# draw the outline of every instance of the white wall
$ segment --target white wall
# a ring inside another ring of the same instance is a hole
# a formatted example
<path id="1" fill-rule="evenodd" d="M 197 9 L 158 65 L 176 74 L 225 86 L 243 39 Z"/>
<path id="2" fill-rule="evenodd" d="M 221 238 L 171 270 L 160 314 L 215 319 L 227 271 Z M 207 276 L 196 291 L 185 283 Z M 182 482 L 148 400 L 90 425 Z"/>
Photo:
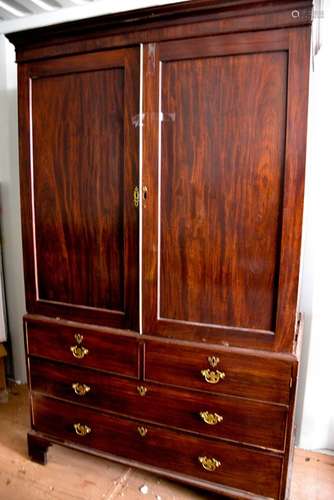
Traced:
<path id="1" fill-rule="evenodd" d="M 334 364 L 333 360 L 334 346 L 334 326 L 332 315 L 334 272 L 334 233 L 333 229 L 334 205 L 334 170 L 333 137 L 334 87 L 334 2 L 330 0 L 326 3 L 325 17 L 322 28 L 323 45 L 315 60 L 315 70 L 311 75 L 309 114 L 308 158 L 307 167 L 305 230 L 305 251 L 302 284 L 301 309 L 306 312 L 306 322 L 298 413 L 302 423 L 299 434 L 299 445 L 307 449 L 328 448 L 334 450 Z"/>
<path id="2" fill-rule="evenodd" d="M 187 0 L 124 0 L 120 1 L 104 0 L 96 0 L 93 2 L 79 7 L 77 6 L 44 13 L 27 17 L 6 21 L 0 22 L 0 32 L 5 33 L 38 27 L 91 17 L 118 12 L 120 12 L 148 7 L 181 2 Z"/>
<path id="3" fill-rule="evenodd" d="M 4 290 L 4 279 L 2 265 L 2 249 L 0 244 L 0 343 L 5 342 L 7 339 L 7 331 L 6 310 L 6 306 Z"/>
<path id="4" fill-rule="evenodd" d="M 20 219 L 19 184 L 18 162 L 17 115 L 16 68 L 14 63 L 15 57 L 13 48 L 4 37 L 0 34 L 0 187 L 1 217 L 4 269 L 9 328 L 13 351 L 15 378 L 22 381 L 26 380 L 22 322 L 22 316 L 25 312 L 23 280 L 23 273 Z"/>
<path id="5" fill-rule="evenodd" d="M 334 351 L 334 338 L 330 302 L 333 295 L 331 286 L 334 281 L 334 251 L 333 230 L 334 196 L 332 192 L 334 184 L 334 165 L 332 149 L 334 127 L 331 121 L 334 108 L 334 77 L 333 73 L 334 47 L 334 30 L 329 27 L 334 25 L 333 0 L 328 0 L 323 35 L 323 46 L 315 61 L 315 71 L 311 75 L 308 158 L 306 189 L 304 233 L 304 261 L 301 288 L 301 309 L 306 315 L 305 334 L 297 410 L 298 438 L 299 445 L 306 448 L 334 448 L 334 405 L 333 396 L 334 364 L 331 359 Z M 25 380 L 25 364 L 21 320 L 24 308 L 19 205 L 17 149 L 16 94 L 14 52 L 1 36 L 0 44 L 0 175 L 3 212 L 4 257 L 10 330 L 13 343 L 15 377 L 21 380 Z M 76 11 L 44 14 L 36 21 L 22 19 L 6 23 L 6 31 L 25 28 L 36 23 L 43 25 L 68 19 L 108 12 L 107 1 L 102 1 L 99 11 L 85 8 Z M 160 3 L 170 3 L 174 1 L 123 0 L 122 9 L 137 8 Z M 111 12 L 112 4 L 108 2 Z"/>

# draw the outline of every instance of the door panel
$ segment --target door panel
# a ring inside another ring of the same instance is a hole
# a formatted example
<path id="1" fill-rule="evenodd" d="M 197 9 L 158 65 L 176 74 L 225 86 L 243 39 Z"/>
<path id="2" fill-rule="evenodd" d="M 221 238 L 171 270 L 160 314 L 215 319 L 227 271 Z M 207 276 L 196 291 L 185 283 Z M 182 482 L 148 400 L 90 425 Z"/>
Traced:
<path id="1" fill-rule="evenodd" d="M 123 220 L 123 169 L 124 69 L 112 69 L 40 78 L 33 83 L 32 100 L 33 120 L 36 250 L 39 299 L 114 310 L 124 312 L 123 287 L 124 283 Z"/>
<path id="2" fill-rule="evenodd" d="M 289 95 L 297 89 L 297 72 L 291 68 L 303 59 L 307 67 L 307 38 L 304 47 L 297 47 L 295 34 L 293 30 L 286 32 L 248 33 L 182 41 L 165 42 L 147 47 L 145 74 L 151 94 L 144 95 L 145 128 L 144 133 L 144 166 L 143 181 L 149 191 L 143 213 L 144 243 L 143 276 L 144 313 L 144 333 L 273 349 L 286 338 L 287 343 L 292 341 L 296 301 L 296 286 L 299 264 L 300 225 L 300 197 L 293 199 L 292 162 L 303 138 L 294 137 L 293 141 L 288 127 L 292 112 Z M 296 241 L 282 244 L 286 231 L 295 231 Z M 303 101 L 298 119 L 306 118 L 306 97 Z M 294 168 L 303 173 L 303 158 L 299 156 Z M 278 310 L 285 292 L 286 310 Z M 282 276 L 286 272 L 292 279 L 283 285 Z"/>
<path id="3" fill-rule="evenodd" d="M 127 326 L 136 329 L 138 324 L 138 215 L 132 201 L 132 194 L 138 178 L 138 135 L 131 118 L 139 112 L 139 52 L 136 48 L 60 59 L 52 64 L 47 61 L 31 65 L 28 79 L 30 98 L 30 140 L 32 207 L 31 219 L 33 239 L 35 287 L 28 307 L 30 312 L 49 313 L 59 316 L 117 326 Z"/>
<path id="4" fill-rule="evenodd" d="M 282 205 L 282 186 L 284 162 L 284 140 L 286 105 L 287 55 L 283 52 L 227 56 L 163 63 L 161 73 L 162 110 L 175 109 L 175 122 L 162 123 L 161 183 L 160 296 L 160 318 L 236 327 L 269 330 L 274 329 L 279 245 L 279 227 Z"/>

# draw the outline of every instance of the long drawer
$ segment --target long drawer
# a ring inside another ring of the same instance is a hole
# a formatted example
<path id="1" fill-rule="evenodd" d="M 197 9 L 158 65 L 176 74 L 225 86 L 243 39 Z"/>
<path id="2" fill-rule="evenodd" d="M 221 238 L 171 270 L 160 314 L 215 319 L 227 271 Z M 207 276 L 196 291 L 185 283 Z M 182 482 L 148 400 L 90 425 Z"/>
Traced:
<path id="1" fill-rule="evenodd" d="M 208 392 L 221 393 L 289 405 L 292 362 L 284 358 L 261 355 L 229 350 L 197 348 L 191 346 L 179 345 L 172 342 L 145 341 L 145 380 L 174 386 L 190 388 Z"/>
<path id="2" fill-rule="evenodd" d="M 55 323 L 45 323 L 27 322 L 27 347 L 28 355 L 33 356 L 43 357 L 80 366 L 103 370 L 131 377 L 138 378 L 139 374 L 139 350 L 138 341 L 135 335 L 118 334 L 101 330 L 95 330 L 78 326 L 59 325 Z"/>
<path id="3" fill-rule="evenodd" d="M 287 412 L 287 407 L 226 396 L 206 395 L 195 392 L 163 387 L 154 383 L 144 384 L 94 371 L 62 365 L 35 358 L 30 360 L 31 390 L 86 405 L 185 430 L 223 439 L 228 439 L 253 445 L 283 451 L 284 447 Z"/>
<path id="4" fill-rule="evenodd" d="M 250 450 L 243 447 L 194 436 L 137 421 L 105 414 L 80 406 L 41 396 L 33 395 L 33 421 L 35 429 L 56 438 L 144 463 L 219 483 L 272 498 L 278 497 L 282 461 L 281 457 L 273 454 Z"/>

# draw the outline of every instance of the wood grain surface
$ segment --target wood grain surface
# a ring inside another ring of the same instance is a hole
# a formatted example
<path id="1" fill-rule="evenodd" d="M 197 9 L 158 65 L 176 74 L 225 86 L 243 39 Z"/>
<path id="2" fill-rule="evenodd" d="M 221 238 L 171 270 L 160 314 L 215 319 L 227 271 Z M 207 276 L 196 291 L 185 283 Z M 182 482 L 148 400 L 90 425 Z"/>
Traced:
<path id="1" fill-rule="evenodd" d="M 20 174 L 26 301 L 25 333 L 31 394 L 32 429 L 28 434 L 28 452 L 34 461 L 45 464 L 49 445 L 61 444 L 190 484 L 236 499 L 283 500 L 288 496 L 292 458 L 295 396 L 298 374 L 298 283 L 303 204 L 311 14 L 311 0 L 213 0 L 195 0 L 185 3 L 88 20 L 8 35 L 16 45 L 19 71 Z M 134 187 L 146 188 L 146 197 L 140 208 L 134 206 Z M 197 458 L 206 456 L 221 463 L 212 471 L 205 470 Z M 83 397 L 74 392 L 73 383 L 86 384 L 90 388 Z M 204 411 L 220 417 L 214 426 L 203 422 Z M 80 422 L 92 430 L 80 437 L 72 425 Z M 142 384 L 147 392 L 142 397 L 137 390 Z M 296 19 L 291 13 L 294 8 L 300 13 Z M 82 358 L 74 356 L 84 347 Z"/>
<path id="2" fill-rule="evenodd" d="M 100 308 L 124 311 L 124 260 L 123 243 L 124 239 L 123 214 L 124 207 L 123 176 L 124 153 L 123 149 L 124 109 L 124 69 L 116 69 L 85 72 L 34 79 L 32 86 L 33 145 L 34 166 L 36 247 L 38 270 L 39 299 Z"/>
<path id="3" fill-rule="evenodd" d="M 153 116 L 156 109 L 161 109 L 162 123 L 151 121 L 144 137 L 148 153 L 144 158 L 144 183 L 149 187 L 150 199 L 144 211 L 143 294 L 146 307 L 143 312 L 144 333 L 167 337 L 291 352 L 295 332 L 297 296 L 296 287 L 299 264 L 302 198 L 296 191 L 305 166 L 302 157 L 297 155 L 299 148 L 304 151 L 304 137 L 287 129 L 288 117 L 294 112 L 295 92 L 302 71 L 307 71 L 308 31 L 303 28 L 298 31 L 293 30 L 235 34 L 153 44 L 154 64 L 144 67 L 148 90 L 144 111 Z M 303 97 L 308 88 L 306 83 L 301 86 L 303 104 L 299 101 L 297 122 L 304 128 L 307 107 Z"/>
<path id="4" fill-rule="evenodd" d="M 228 351 L 215 348 L 194 348 L 191 344 L 179 346 L 172 343 L 167 344 L 153 341 L 145 341 L 145 379 L 165 384 L 199 390 L 206 392 L 232 395 L 282 404 L 289 404 L 291 379 L 295 362 L 284 359 L 267 357 L 263 355 L 259 356 L 256 350 L 240 352 Z M 207 383 L 201 372 L 207 369 L 215 373 L 217 369 L 226 376 L 217 383 Z M 209 358 L 213 356 L 219 359 L 219 363 L 214 368 L 210 365 Z"/>
<path id="5" fill-rule="evenodd" d="M 33 399 L 33 420 L 35 429 L 50 435 L 55 435 L 67 441 L 91 448 L 136 460 L 158 467 L 163 467 L 171 471 L 181 472 L 202 479 L 246 490 L 251 490 L 260 495 L 271 497 L 277 497 L 279 488 L 282 459 L 276 455 L 252 450 L 189 435 L 151 425 L 144 425 L 139 421 L 124 419 L 94 411 L 90 409 L 35 395 Z M 211 472 L 205 471 L 197 458 L 202 456 L 213 457 L 221 462 L 221 467 Z M 84 436 L 77 436 L 72 425 L 79 422 L 89 427 L 92 431 Z M 138 431 L 138 427 L 145 427 L 147 433 L 143 438 Z"/>
<path id="6" fill-rule="evenodd" d="M 133 190 L 138 181 L 138 132 L 131 122 L 139 107 L 139 52 L 135 48 L 80 56 L 31 65 L 22 85 L 29 87 L 30 103 L 24 99 L 21 103 L 21 116 L 28 112 L 31 120 L 22 135 L 29 134 L 29 142 L 22 141 L 22 150 L 27 159 L 22 172 L 22 197 L 32 198 L 32 209 L 23 213 L 24 223 L 30 227 L 24 234 L 25 246 L 30 246 L 34 252 L 25 261 L 27 295 L 29 302 L 29 309 L 61 317 L 68 317 L 107 324 L 138 328 L 138 211 L 133 204 Z"/>
<path id="7" fill-rule="evenodd" d="M 26 326 L 26 343 L 27 353 L 32 356 L 42 357 L 82 367 L 97 368 L 104 371 L 112 372 L 136 378 L 139 378 L 139 350 L 138 341 L 135 335 L 121 335 L 110 332 L 103 332 L 92 329 L 89 330 L 80 328 L 80 326 L 73 327 L 63 326 L 56 323 L 51 323 L 47 325 L 36 323 L 28 323 Z M 77 346 L 85 348 L 88 352 L 81 358 L 75 357 L 71 348 Z M 82 338 L 81 344 L 77 342 L 76 336 L 81 334 Z"/>
<path id="8" fill-rule="evenodd" d="M 162 109 L 175 113 L 175 122 L 166 122 L 162 129 L 161 182 L 161 217 L 160 318 L 272 331 L 275 327 L 275 310 L 277 294 L 277 281 L 282 193 L 287 67 L 286 52 L 271 53 L 204 58 L 165 63 L 162 67 Z"/>
<path id="9" fill-rule="evenodd" d="M 234 441 L 282 451 L 284 450 L 287 413 L 287 407 L 220 395 L 206 395 L 193 391 L 163 387 L 159 384 L 136 382 L 96 371 L 67 366 L 41 359 L 29 358 L 31 387 L 32 391 L 102 410 L 176 428 L 206 436 Z M 215 425 L 208 425 L 200 415 L 201 411 L 219 415 L 223 419 Z M 79 382 L 89 387 L 89 391 L 83 395 L 77 395 L 74 391 L 72 385 Z M 146 392 L 141 396 L 138 390 L 142 386 Z"/>

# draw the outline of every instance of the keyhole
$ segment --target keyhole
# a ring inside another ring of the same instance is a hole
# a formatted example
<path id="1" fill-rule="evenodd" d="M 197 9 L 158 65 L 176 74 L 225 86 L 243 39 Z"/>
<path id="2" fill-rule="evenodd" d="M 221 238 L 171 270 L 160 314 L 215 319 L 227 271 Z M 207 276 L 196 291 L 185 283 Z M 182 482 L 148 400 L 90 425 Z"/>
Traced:
<path id="1" fill-rule="evenodd" d="M 143 186 L 142 193 L 143 191 L 143 207 L 146 208 L 146 204 L 148 195 L 148 190 L 147 186 Z"/>

